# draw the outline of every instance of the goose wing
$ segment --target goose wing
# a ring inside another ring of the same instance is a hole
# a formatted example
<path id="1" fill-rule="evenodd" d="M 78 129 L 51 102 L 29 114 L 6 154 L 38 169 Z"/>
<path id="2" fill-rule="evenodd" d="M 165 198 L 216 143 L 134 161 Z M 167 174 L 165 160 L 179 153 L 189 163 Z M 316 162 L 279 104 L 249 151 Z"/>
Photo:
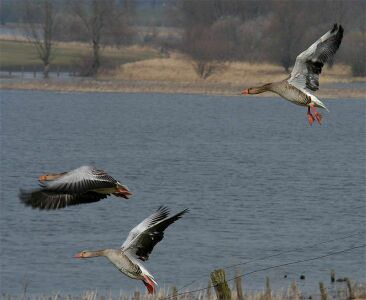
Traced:
<path id="1" fill-rule="evenodd" d="M 152 251 L 155 245 L 163 239 L 164 235 L 164 230 L 170 225 L 180 218 L 188 211 L 188 208 L 170 217 L 168 208 L 164 207 L 159 207 L 157 211 L 144 220 L 139 224 L 131 230 L 126 240 L 121 247 L 122 250 L 144 261 L 148 260 L 149 255 Z"/>
<path id="2" fill-rule="evenodd" d="M 323 65 L 327 62 L 327 60 L 335 54 L 341 43 L 343 36 L 343 27 L 340 25 L 334 24 L 333 28 L 321 37 L 306 50 L 297 56 L 295 65 L 288 80 L 289 83 L 302 90 L 315 91 L 319 89 L 319 76 L 322 70 Z"/>
<path id="3" fill-rule="evenodd" d="M 69 194 L 82 194 L 94 190 L 99 189 L 112 188 L 116 186 L 117 181 L 112 177 L 102 170 L 98 170 L 90 166 L 83 166 L 68 172 L 55 180 L 51 181 L 44 186 L 43 189 L 46 192 L 55 192 Z"/>
<path id="4" fill-rule="evenodd" d="M 33 190 L 20 190 L 19 197 L 21 201 L 27 206 L 31 206 L 33 208 L 38 208 L 42 210 L 58 209 L 63 208 L 67 206 L 88 203 L 96 202 L 107 197 L 107 194 L 102 194 L 94 192 L 89 192 L 82 194 L 76 194 L 58 193 L 47 191 L 43 189 L 37 189 Z"/>

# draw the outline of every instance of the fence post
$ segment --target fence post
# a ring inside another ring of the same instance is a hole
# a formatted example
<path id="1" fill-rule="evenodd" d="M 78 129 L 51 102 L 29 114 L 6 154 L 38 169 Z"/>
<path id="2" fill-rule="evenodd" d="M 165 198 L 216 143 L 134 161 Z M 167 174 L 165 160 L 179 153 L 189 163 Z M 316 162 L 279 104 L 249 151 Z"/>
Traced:
<path id="1" fill-rule="evenodd" d="M 215 290 L 216 294 L 218 300 L 231 300 L 231 292 L 228 286 L 225 276 L 225 272 L 223 269 L 219 269 L 214 271 L 211 273 L 211 280 Z"/>

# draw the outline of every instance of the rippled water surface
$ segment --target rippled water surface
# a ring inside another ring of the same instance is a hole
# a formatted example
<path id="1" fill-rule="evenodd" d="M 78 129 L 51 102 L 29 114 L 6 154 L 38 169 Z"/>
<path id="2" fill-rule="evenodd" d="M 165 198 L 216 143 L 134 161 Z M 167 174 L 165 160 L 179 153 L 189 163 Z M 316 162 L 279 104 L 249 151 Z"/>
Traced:
<path id="1" fill-rule="evenodd" d="M 157 94 L 67 93 L 20 91 L 1 91 L 1 289 L 1 293 L 21 294 L 26 283 L 30 294 L 72 293 L 76 294 L 89 289 L 117 292 L 144 289 L 142 283 L 128 279 L 103 258 L 76 260 L 71 257 L 80 250 L 120 246 L 131 228 L 161 205 L 167 205 L 174 213 L 187 207 L 192 211 L 166 230 L 165 239 L 156 246 L 146 265 L 163 288 L 175 284 L 179 287 L 199 278 L 190 288 L 206 286 L 209 273 L 215 268 L 239 263 L 256 258 L 271 256 L 267 259 L 240 266 L 240 272 L 246 273 L 271 266 L 315 257 L 364 244 L 365 214 L 365 100 L 324 100 L 332 112 L 324 114 L 324 124 L 309 126 L 306 119 L 306 110 L 277 98 L 256 98 Z M 106 170 L 129 187 L 135 195 L 127 201 L 112 197 L 98 203 L 72 207 L 56 211 L 38 211 L 22 206 L 17 197 L 18 189 L 35 187 L 37 176 L 43 173 L 69 170 L 84 164 L 91 164 Z M 365 247 L 348 252 L 251 274 L 244 278 L 246 290 L 262 288 L 265 276 L 269 276 L 273 288 L 286 287 L 295 279 L 302 290 L 315 290 L 320 280 L 328 284 L 330 270 L 334 269 L 339 277 L 348 277 L 358 281 L 365 280 Z M 350 234 L 357 234 L 344 239 L 337 239 Z M 306 275 L 306 280 L 299 280 L 299 275 Z M 233 270 L 229 269 L 228 277 L 233 277 Z M 336 241 L 319 244 L 332 238 Z"/>

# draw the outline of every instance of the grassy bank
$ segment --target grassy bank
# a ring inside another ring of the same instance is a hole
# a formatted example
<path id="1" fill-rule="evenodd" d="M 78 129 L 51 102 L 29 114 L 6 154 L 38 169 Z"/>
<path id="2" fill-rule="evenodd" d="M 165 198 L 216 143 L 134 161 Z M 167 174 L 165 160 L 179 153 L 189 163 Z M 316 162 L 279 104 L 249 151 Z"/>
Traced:
<path id="1" fill-rule="evenodd" d="M 104 80 L 100 79 L 86 79 L 74 78 L 71 80 L 59 80 L 55 79 L 43 80 L 5 80 L 1 82 L 0 89 L 40 90 L 63 92 L 109 92 L 132 93 L 168 93 L 217 95 L 228 96 L 239 96 L 242 89 L 251 85 L 243 81 L 241 84 L 206 82 L 208 81 L 183 82 L 144 80 L 138 80 L 108 79 Z M 323 88 L 315 94 L 320 98 L 325 99 L 365 99 L 365 90 L 359 89 L 341 88 L 343 89 Z M 244 97 L 247 99 L 258 99 L 258 97 L 278 97 L 270 92 L 257 95 Z"/>
<path id="2" fill-rule="evenodd" d="M 138 46 L 118 48 L 107 47 L 103 49 L 103 61 L 112 68 L 103 68 L 96 78 L 85 78 L 75 77 L 70 80 L 62 80 L 51 74 L 51 80 L 40 80 L 41 74 L 37 76 L 36 80 L 16 78 L 7 78 L 1 82 L 1 88 L 6 89 L 50 90 L 56 91 L 109 92 L 177 93 L 228 95 L 239 95 L 243 88 L 254 86 L 286 78 L 288 74 L 279 66 L 267 63 L 253 64 L 242 62 L 232 62 L 217 64 L 212 75 L 205 79 L 200 78 L 195 71 L 193 61 L 179 53 L 170 53 L 169 58 L 162 58 L 156 49 Z M 350 67 L 342 64 L 336 64 L 332 68 L 324 67 L 320 80 L 320 89 L 316 94 L 322 98 L 365 98 L 365 89 L 340 88 L 334 89 L 326 84 L 361 82 L 366 83 L 366 77 L 352 77 Z M 16 41 L 12 40 L 0 39 L 1 55 L 1 69 L 31 69 L 40 66 L 36 51 L 29 42 L 22 40 Z M 56 43 L 55 52 L 52 63 L 51 72 L 60 67 L 66 69 L 80 62 L 82 56 L 87 56 L 90 50 L 87 44 L 77 43 Z M 259 94 L 259 97 L 269 97 L 270 93 Z"/>
<path id="3" fill-rule="evenodd" d="M 14 40 L 0 39 L 0 69 L 5 70 L 11 69 L 14 70 L 22 70 L 20 69 L 31 70 L 34 68 L 42 68 L 42 65 L 38 57 L 37 52 L 33 44 L 25 40 Z M 117 48 L 105 47 L 102 51 L 102 62 L 112 63 L 117 66 L 126 63 L 147 59 L 158 58 L 160 53 L 152 48 L 132 46 Z M 82 58 L 91 54 L 91 50 L 89 44 L 79 43 L 55 43 L 53 55 L 51 61 L 51 67 L 56 68 L 60 67 L 65 69 L 70 68 L 78 64 Z"/>
<path id="4" fill-rule="evenodd" d="M 194 69 L 193 62 L 186 57 L 177 53 L 173 53 L 169 58 L 159 58 L 129 63 L 122 65 L 109 74 L 111 76 L 102 75 L 101 78 L 110 78 L 126 80 L 136 80 L 172 82 L 183 82 L 196 83 L 203 82 L 221 84 L 242 85 L 243 83 L 249 85 L 256 85 L 281 80 L 289 76 L 282 67 L 267 63 L 228 62 L 216 65 L 213 74 L 204 80 L 198 77 Z M 360 77 L 352 77 L 350 67 L 339 63 L 331 68 L 324 66 L 320 80 L 322 84 L 341 82 L 345 83 L 350 82 L 361 81 L 366 82 L 366 78 Z"/>

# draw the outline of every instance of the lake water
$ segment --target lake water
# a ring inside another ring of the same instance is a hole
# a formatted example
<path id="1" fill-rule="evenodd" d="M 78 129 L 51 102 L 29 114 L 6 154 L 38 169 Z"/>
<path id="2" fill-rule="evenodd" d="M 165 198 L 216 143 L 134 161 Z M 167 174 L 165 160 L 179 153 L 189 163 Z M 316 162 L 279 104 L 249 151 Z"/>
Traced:
<path id="1" fill-rule="evenodd" d="M 365 244 L 365 171 L 366 167 L 365 128 L 366 102 L 361 100 L 324 100 L 331 112 L 325 113 L 323 125 L 314 124 L 311 128 L 307 123 L 306 110 L 278 98 L 260 98 L 162 94 L 68 93 L 2 90 L 1 95 L 1 293 L 22 294 L 26 283 L 28 294 L 77 294 L 89 289 L 97 289 L 101 293 L 131 292 L 137 288 L 144 290 L 142 283 L 125 277 L 103 258 L 80 260 L 71 257 L 82 249 L 118 248 L 135 225 L 161 205 L 167 205 L 173 213 L 188 207 L 192 211 L 166 230 L 164 240 L 156 246 L 146 266 L 155 276 L 161 287 L 182 286 L 198 278 L 187 290 L 206 286 L 210 273 L 213 269 L 265 256 L 279 255 L 240 266 L 239 271 L 243 273 L 299 260 L 309 259 L 356 246 Z M 37 177 L 45 172 L 65 171 L 85 164 L 92 164 L 107 171 L 128 186 L 135 195 L 128 201 L 112 197 L 98 203 L 72 207 L 56 211 L 38 211 L 22 206 L 17 197 L 18 189 L 37 187 Z M 319 259 L 254 273 L 243 278 L 246 290 L 262 289 L 266 275 L 270 278 L 273 289 L 286 287 L 295 279 L 302 291 L 316 291 L 320 280 L 329 286 L 330 271 L 334 269 L 338 277 L 349 277 L 355 281 L 364 281 L 366 277 L 365 247 Z M 227 277 L 233 277 L 234 271 L 229 268 Z M 299 280 L 300 275 L 306 275 L 306 280 Z M 338 240 L 328 243 L 321 243 L 332 239 Z M 352 234 L 349 238 L 337 239 Z"/>

